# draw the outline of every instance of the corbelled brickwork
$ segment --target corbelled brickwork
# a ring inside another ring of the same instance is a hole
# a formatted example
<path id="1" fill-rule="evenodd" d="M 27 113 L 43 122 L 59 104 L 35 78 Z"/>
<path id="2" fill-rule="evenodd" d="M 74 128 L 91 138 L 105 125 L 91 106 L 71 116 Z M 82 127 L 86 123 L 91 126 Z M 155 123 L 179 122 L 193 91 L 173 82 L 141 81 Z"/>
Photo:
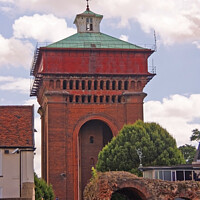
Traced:
<path id="1" fill-rule="evenodd" d="M 183 182 L 185 181 L 179 182 L 173 182 L 157 180 L 140 178 L 130 173 L 126 172 L 106 172 L 104 173 L 98 173 L 96 178 L 93 179 L 87 186 L 84 191 L 84 200 L 110 200 L 113 193 L 120 192 L 126 195 L 131 194 L 131 196 L 137 196 L 137 199 L 144 200 L 173 200 L 176 198 L 184 198 L 190 200 L 200 200 L 200 183 L 191 181 Z"/>

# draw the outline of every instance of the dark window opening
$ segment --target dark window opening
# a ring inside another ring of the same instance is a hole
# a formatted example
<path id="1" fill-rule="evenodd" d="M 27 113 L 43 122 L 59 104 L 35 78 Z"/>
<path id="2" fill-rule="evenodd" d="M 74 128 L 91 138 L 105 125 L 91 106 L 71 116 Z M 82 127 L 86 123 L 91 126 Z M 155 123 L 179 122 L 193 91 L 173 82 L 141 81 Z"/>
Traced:
<path id="1" fill-rule="evenodd" d="M 100 81 L 100 89 L 103 90 L 104 81 L 102 81 L 104 80 Z"/>
<path id="2" fill-rule="evenodd" d="M 127 90 L 128 90 L 128 81 L 125 81 L 124 84 L 124 89 Z"/>
<path id="3" fill-rule="evenodd" d="M 94 103 L 98 102 L 97 101 L 97 96 L 95 94 L 94 99 Z"/>
<path id="4" fill-rule="evenodd" d="M 60 88 L 60 80 L 57 80 L 56 83 L 56 88 Z"/>
<path id="5" fill-rule="evenodd" d="M 93 19 L 91 18 L 86 18 L 86 30 L 89 31 L 93 31 Z"/>
<path id="6" fill-rule="evenodd" d="M 110 81 L 106 81 L 106 90 L 109 90 L 110 88 Z"/>
<path id="7" fill-rule="evenodd" d="M 91 96 L 88 96 L 88 103 L 91 103 Z"/>
<path id="8" fill-rule="evenodd" d="M 112 96 L 112 102 L 115 103 L 116 97 L 117 96 Z"/>
<path id="9" fill-rule="evenodd" d="M 78 91 L 79 87 L 79 80 L 76 80 L 76 88 Z"/>
<path id="10" fill-rule="evenodd" d="M 192 180 L 192 171 L 185 171 L 185 180 Z"/>
<path id="11" fill-rule="evenodd" d="M 73 95 L 70 95 L 69 97 L 69 101 L 72 102 L 73 102 Z"/>
<path id="12" fill-rule="evenodd" d="M 110 97 L 111 96 L 106 96 L 106 102 L 109 103 Z"/>
<path id="13" fill-rule="evenodd" d="M 116 88 L 116 82 L 114 80 L 112 83 L 112 90 L 115 90 Z"/>
<path id="14" fill-rule="evenodd" d="M 79 96 L 76 96 L 76 103 L 79 103 Z"/>
<path id="15" fill-rule="evenodd" d="M 94 90 L 97 90 L 98 85 L 98 81 L 96 79 L 94 82 Z"/>
<path id="16" fill-rule="evenodd" d="M 121 103 L 122 99 L 122 97 L 120 96 L 118 96 L 118 103 Z"/>
<path id="17" fill-rule="evenodd" d="M 90 136 L 90 143 L 93 144 L 94 142 L 94 137 L 92 136 Z"/>
<path id="18" fill-rule="evenodd" d="M 100 96 L 100 103 L 103 103 L 103 96 Z"/>
<path id="19" fill-rule="evenodd" d="M 83 79 L 82 84 L 82 90 L 85 90 L 85 81 Z"/>
<path id="20" fill-rule="evenodd" d="M 66 89 L 67 87 L 67 81 L 65 79 L 63 82 L 63 89 Z"/>
<path id="21" fill-rule="evenodd" d="M 122 88 L 122 81 L 119 81 L 118 84 L 118 90 L 121 90 Z"/>
<path id="22" fill-rule="evenodd" d="M 70 80 L 70 89 L 73 89 L 73 80 Z"/>
<path id="23" fill-rule="evenodd" d="M 88 90 L 91 90 L 92 83 L 93 82 L 89 80 L 88 83 Z"/>
<path id="24" fill-rule="evenodd" d="M 85 96 L 82 96 L 82 103 L 85 103 Z"/>
<path id="25" fill-rule="evenodd" d="M 184 176 L 183 171 L 176 171 L 177 181 L 183 181 L 184 180 Z"/>

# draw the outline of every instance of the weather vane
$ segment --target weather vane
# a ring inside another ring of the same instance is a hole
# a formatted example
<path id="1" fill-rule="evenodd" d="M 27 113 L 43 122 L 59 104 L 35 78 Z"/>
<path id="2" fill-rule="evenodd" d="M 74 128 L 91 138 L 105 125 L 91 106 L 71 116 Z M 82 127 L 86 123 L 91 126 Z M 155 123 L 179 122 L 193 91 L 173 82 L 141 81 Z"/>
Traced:
<path id="1" fill-rule="evenodd" d="M 89 0 L 85 0 L 87 1 L 87 10 L 89 10 Z"/>

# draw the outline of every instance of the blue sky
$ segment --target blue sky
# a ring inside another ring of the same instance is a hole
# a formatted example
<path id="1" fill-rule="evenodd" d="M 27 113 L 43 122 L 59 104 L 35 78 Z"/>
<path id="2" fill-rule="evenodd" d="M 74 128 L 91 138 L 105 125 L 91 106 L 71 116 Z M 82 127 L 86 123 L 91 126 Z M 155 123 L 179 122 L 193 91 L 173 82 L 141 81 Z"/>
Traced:
<path id="1" fill-rule="evenodd" d="M 144 121 L 155 121 L 165 128 L 175 137 L 179 146 L 190 142 L 189 138 L 193 129 L 200 128 L 200 37 L 200 0 L 143 0 L 139 1 L 133 0 L 94 0 L 90 2 L 91 10 L 104 16 L 101 26 L 101 32 L 114 36 L 138 45 L 150 47 L 154 45 L 154 29 L 156 33 L 157 45 L 157 50 L 149 59 L 149 65 L 155 64 L 157 74 L 148 84 L 145 88 L 145 92 L 149 95 L 145 98 L 144 109 Z M 37 42 L 54 42 L 67 37 L 72 34 L 76 33 L 76 28 L 73 22 L 76 14 L 82 13 L 86 7 L 86 1 L 82 0 L 75 0 L 71 1 L 67 0 L 0 0 L 0 105 L 31 104 L 35 104 L 35 126 L 38 131 L 36 134 L 36 146 L 35 169 L 39 174 L 40 168 L 40 121 L 37 111 L 38 106 L 34 97 L 29 98 L 30 84 L 30 70 L 33 53 Z M 191 144 L 198 145 L 195 142 Z"/>

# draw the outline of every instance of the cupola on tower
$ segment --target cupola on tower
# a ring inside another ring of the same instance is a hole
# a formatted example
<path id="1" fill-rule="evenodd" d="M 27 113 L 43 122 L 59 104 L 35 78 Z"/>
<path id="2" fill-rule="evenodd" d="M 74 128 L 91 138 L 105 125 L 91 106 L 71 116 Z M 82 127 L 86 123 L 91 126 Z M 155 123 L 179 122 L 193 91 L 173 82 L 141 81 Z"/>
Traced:
<path id="1" fill-rule="evenodd" d="M 77 33 L 62 40 L 46 46 L 36 48 L 31 73 L 35 77 L 31 91 L 31 96 L 36 96 L 40 105 L 39 112 L 41 116 L 42 144 L 42 176 L 48 183 L 52 184 L 56 195 L 61 200 L 75 200 L 83 198 L 83 192 L 84 188 L 91 177 L 91 168 L 96 164 L 99 151 L 110 141 L 113 136 L 116 136 L 124 124 L 133 123 L 139 119 L 143 120 L 143 100 L 146 95 L 143 91 L 144 86 L 153 78 L 154 74 L 148 72 L 148 58 L 153 52 L 153 50 L 140 47 L 105 34 L 100 32 L 100 23 L 103 16 L 92 12 L 87 5 L 86 11 L 77 15 L 74 22 L 77 27 Z"/>

